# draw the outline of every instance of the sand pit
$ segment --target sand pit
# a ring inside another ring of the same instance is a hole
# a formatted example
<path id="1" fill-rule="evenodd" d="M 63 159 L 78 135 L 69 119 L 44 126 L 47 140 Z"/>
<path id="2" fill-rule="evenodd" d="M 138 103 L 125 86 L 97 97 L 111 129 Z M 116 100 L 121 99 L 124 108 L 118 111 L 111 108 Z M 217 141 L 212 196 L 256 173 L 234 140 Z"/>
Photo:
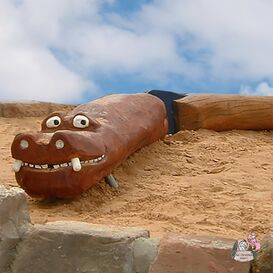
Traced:
<path id="1" fill-rule="evenodd" d="M 152 236 L 160 236 L 166 232 L 172 231 L 190 234 L 201 234 L 218 235 L 235 238 L 246 237 L 250 231 L 255 230 L 259 237 L 273 229 L 273 133 L 266 131 L 257 132 L 251 131 L 231 131 L 218 133 L 206 130 L 184 131 L 143 149 L 136 153 L 115 170 L 114 174 L 120 184 L 120 188 L 116 190 L 111 189 L 103 181 L 80 197 L 75 200 L 57 201 L 39 201 L 29 197 L 28 202 L 33 223 L 43 223 L 56 220 L 75 220 L 95 223 L 128 226 L 137 226 L 149 229 Z M 0 118 L 1 179 L 0 183 L 9 186 L 17 186 L 14 175 L 11 171 L 12 159 L 10 155 L 10 145 L 15 134 L 19 132 L 39 129 L 41 118 Z"/>

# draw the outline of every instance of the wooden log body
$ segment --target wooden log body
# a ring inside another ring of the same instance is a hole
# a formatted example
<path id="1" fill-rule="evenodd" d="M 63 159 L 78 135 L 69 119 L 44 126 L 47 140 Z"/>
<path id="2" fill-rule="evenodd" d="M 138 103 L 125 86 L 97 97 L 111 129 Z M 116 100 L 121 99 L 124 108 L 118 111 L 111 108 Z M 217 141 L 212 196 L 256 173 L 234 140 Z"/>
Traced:
<path id="1" fill-rule="evenodd" d="M 230 130 L 234 129 L 243 130 L 273 130 L 273 97 L 230 95 L 190 95 L 186 97 L 175 101 L 176 122 L 177 130 L 194 130 L 202 128 L 218 131 Z"/>
<path id="2" fill-rule="evenodd" d="M 30 195 L 36 197 L 57 197 L 64 198 L 77 196 L 98 182 L 104 177 L 110 174 L 114 168 L 120 164 L 131 154 L 142 147 L 150 144 L 164 137 L 168 130 L 168 123 L 164 103 L 156 97 L 148 94 L 133 94 L 129 95 L 119 94 L 104 97 L 86 104 L 82 104 L 68 113 L 60 112 L 53 113 L 43 120 L 41 132 L 34 132 L 22 133 L 16 136 L 11 147 L 12 156 L 15 160 L 16 181 Z"/>

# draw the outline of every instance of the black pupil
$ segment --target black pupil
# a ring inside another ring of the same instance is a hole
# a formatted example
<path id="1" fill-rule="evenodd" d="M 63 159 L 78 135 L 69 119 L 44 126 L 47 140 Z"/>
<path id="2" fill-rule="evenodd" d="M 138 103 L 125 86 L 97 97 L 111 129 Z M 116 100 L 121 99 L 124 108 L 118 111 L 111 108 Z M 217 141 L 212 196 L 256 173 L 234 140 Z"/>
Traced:
<path id="1" fill-rule="evenodd" d="M 54 121 L 54 125 L 59 125 L 59 122 L 56 118 Z"/>
<path id="2" fill-rule="evenodd" d="M 81 123 L 82 125 L 86 125 L 86 120 L 83 120 L 82 118 Z"/>

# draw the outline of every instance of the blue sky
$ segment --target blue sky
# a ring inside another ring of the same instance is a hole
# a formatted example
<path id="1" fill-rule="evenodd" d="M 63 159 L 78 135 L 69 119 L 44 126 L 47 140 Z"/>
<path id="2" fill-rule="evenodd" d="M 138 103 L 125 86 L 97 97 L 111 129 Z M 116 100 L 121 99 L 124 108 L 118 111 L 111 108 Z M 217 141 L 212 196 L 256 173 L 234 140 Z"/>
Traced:
<path id="1" fill-rule="evenodd" d="M 122 16 L 128 16 L 128 15 L 141 9 L 143 5 L 152 3 L 152 1 L 151 0 L 147 0 L 129 1 L 124 0 L 122 1 L 116 1 L 106 2 L 103 8 L 102 9 L 103 12 L 113 12 L 118 14 Z"/>
<path id="2" fill-rule="evenodd" d="M 1 0 L 0 8 L 0 100 L 36 100 L 60 102 L 82 102 L 112 93 L 126 93 L 141 92 L 152 89 L 159 89 L 193 93 L 233 93 L 251 95 L 273 95 L 273 63 L 271 59 L 273 52 L 272 16 L 273 2 L 266 0 L 152 0 L 128 1 L 104 0 Z"/>

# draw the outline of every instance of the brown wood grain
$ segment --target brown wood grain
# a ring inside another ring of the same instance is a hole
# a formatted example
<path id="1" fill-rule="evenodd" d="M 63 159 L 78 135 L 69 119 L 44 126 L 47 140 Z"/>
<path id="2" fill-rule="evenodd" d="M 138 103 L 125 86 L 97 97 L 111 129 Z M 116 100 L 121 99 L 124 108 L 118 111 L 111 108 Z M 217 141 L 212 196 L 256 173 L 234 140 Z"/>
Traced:
<path id="1" fill-rule="evenodd" d="M 260 96 L 223 95 L 190 95 L 186 97 L 175 101 L 176 117 L 175 115 L 177 130 L 194 130 L 202 128 L 220 131 L 236 129 L 243 130 L 269 130 L 273 129 L 273 97 L 271 96 L 264 97 Z"/>

